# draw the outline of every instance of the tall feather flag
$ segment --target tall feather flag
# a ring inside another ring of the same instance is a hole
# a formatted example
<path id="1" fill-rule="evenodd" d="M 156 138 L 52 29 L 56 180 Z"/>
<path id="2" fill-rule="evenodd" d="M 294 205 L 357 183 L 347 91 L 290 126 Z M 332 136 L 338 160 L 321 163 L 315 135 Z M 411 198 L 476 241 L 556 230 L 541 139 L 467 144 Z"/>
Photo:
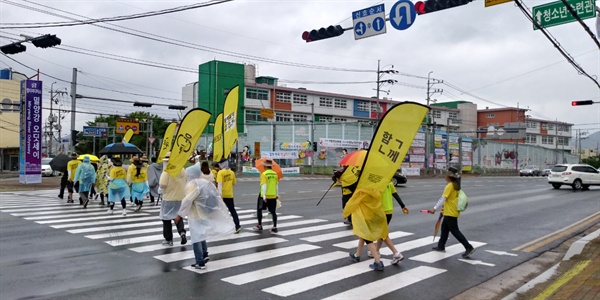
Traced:
<path id="1" fill-rule="evenodd" d="M 174 137 L 176 129 L 177 129 L 177 123 L 175 122 L 171 122 L 165 131 L 158 157 L 157 158 L 157 163 L 161 163 L 162 159 L 164 159 L 167 153 L 171 150 L 172 146 L 173 137 Z"/>
<path id="2" fill-rule="evenodd" d="M 213 137 L 213 161 L 219 162 L 223 157 L 224 152 L 223 141 L 223 113 L 220 113 L 215 120 L 214 132 Z"/>
<path id="3" fill-rule="evenodd" d="M 188 160 L 196 145 L 210 118 L 211 114 L 207 111 L 199 108 L 196 108 L 191 110 L 186 114 L 181 122 L 178 132 L 173 142 L 173 146 L 171 150 L 171 154 L 165 171 L 174 178 L 176 178 Z"/>
<path id="4" fill-rule="evenodd" d="M 134 133 L 134 132 L 131 128 L 127 130 L 123 138 L 123 142 L 124 142 L 128 143 L 133 135 Z"/>
<path id="5" fill-rule="evenodd" d="M 232 89 L 231 89 L 227 95 L 224 105 L 223 118 L 223 135 L 224 139 L 223 143 L 224 147 L 223 152 L 225 160 L 228 158 L 234 146 L 237 142 L 238 138 L 237 123 L 237 117 L 239 94 L 239 86 L 236 86 Z"/>
<path id="6" fill-rule="evenodd" d="M 345 207 L 342 214 L 345 219 L 352 214 L 353 233 L 366 240 L 375 241 L 380 238 L 384 238 L 389 234 L 385 214 L 382 208 L 381 195 L 391 180 L 394 174 L 401 164 L 429 108 L 421 104 L 410 102 L 404 102 L 394 106 L 386 112 L 379 124 L 370 144 L 370 148 L 363 163 L 354 194 Z"/>

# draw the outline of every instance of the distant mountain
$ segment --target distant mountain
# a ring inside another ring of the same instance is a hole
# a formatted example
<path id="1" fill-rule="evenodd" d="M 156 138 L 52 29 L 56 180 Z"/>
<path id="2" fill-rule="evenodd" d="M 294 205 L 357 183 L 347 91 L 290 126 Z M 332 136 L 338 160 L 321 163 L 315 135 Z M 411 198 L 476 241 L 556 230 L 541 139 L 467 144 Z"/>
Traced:
<path id="1" fill-rule="evenodd" d="M 591 148 L 592 149 L 596 149 L 600 148 L 600 131 L 598 131 L 589 135 L 588 135 L 581 140 L 581 148 L 583 149 L 587 149 Z"/>

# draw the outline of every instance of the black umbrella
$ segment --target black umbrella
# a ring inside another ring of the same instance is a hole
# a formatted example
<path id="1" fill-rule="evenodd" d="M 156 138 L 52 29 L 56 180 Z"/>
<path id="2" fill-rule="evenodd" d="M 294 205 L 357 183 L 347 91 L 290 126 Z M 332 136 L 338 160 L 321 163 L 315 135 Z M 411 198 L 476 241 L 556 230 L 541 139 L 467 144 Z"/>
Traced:
<path id="1" fill-rule="evenodd" d="M 67 172 L 67 166 L 68 162 L 72 159 L 68 156 L 63 154 L 60 154 L 52 159 L 49 164 L 52 169 L 52 170 L 60 172 Z"/>
<path id="2" fill-rule="evenodd" d="M 100 150 L 99 154 L 103 155 L 108 154 L 108 155 L 113 154 L 139 154 L 144 153 L 138 147 L 130 143 L 120 142 L 118 143 L 113 143 L 108 145 L 101 150 Z"/>

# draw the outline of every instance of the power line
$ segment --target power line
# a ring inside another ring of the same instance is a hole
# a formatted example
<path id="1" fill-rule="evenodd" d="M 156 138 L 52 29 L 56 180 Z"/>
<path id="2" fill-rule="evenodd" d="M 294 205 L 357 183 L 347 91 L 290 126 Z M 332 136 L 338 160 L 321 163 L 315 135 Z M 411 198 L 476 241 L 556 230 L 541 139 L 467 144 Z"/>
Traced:
<path id="1" fill-rule="evenodd" d="M 173 13 L 182 11 L 207 7 L 232 1 L 234 0 L 220 0 L 218 1 L 212 1 L 190 5 L 183 6 L 167 9 L 149 12 L 130 15 L 111 17 L 96 19 L 72 21 L 68 22 L 48 22 L 26 23 L 0 23 L 0 29 L 25 28 L 37 28 L 58 27 L 71 26 L 86 25 L 103 22 L 111 22 L 135 19 L 161 15 Z M 2 2 L 19 7 L 22 7 L 22 5 L 6 0 L 2 0 Z M 32 1 L 21 0 L 30 3 Z"/>
<path id="2" fill-rule="evenodd" d="M 577 13 L 569 3 L 565 0 L 561 0 L 566 8 L 570 13 L 579 23 L 584 29 L 588 34 L 600 50 L 600 43 L 595 36 L 588 26 L 584 23 Z M 597 7 L 596 8 L 598 11 Z"/>

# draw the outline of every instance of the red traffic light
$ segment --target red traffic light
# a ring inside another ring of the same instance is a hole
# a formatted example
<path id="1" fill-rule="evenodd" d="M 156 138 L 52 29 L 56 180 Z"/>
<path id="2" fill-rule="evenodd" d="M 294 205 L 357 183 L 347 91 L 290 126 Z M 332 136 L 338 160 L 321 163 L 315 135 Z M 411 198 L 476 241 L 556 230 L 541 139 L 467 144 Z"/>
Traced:
<path id="1" fill-rule="evenodd" d="M 417 14 L 421 15 L 426 13 L 425 8 L 425 4 L 421 1 L 419 1 L 414 4 L 415 11 L 416 9 Z"/>
<path id="2" fill-rule="evenodd" d="M 591 105 L 595 102 L 592 100 L 582 100 L 580 101 L 572 101 L 572 106 Z"/>
<path id="3" fill-rule="evenodd" d="M 308 42 L 316 41 L 330 38 L 339 36 L 344 33 L 344 29 L 339 25 L 333 25 L 326 28 L 314 29 L 310 31 L 304 31 L 302 34 L 302 39 Z"/>
<path id="4" fill-rule="evenodd" d="M 302 34 L 302 39 L 306 41 L 306 42 L 310 42 L 311 41 L 310 38 L 310 32 L 306 31 L 305 30 Z"/>

